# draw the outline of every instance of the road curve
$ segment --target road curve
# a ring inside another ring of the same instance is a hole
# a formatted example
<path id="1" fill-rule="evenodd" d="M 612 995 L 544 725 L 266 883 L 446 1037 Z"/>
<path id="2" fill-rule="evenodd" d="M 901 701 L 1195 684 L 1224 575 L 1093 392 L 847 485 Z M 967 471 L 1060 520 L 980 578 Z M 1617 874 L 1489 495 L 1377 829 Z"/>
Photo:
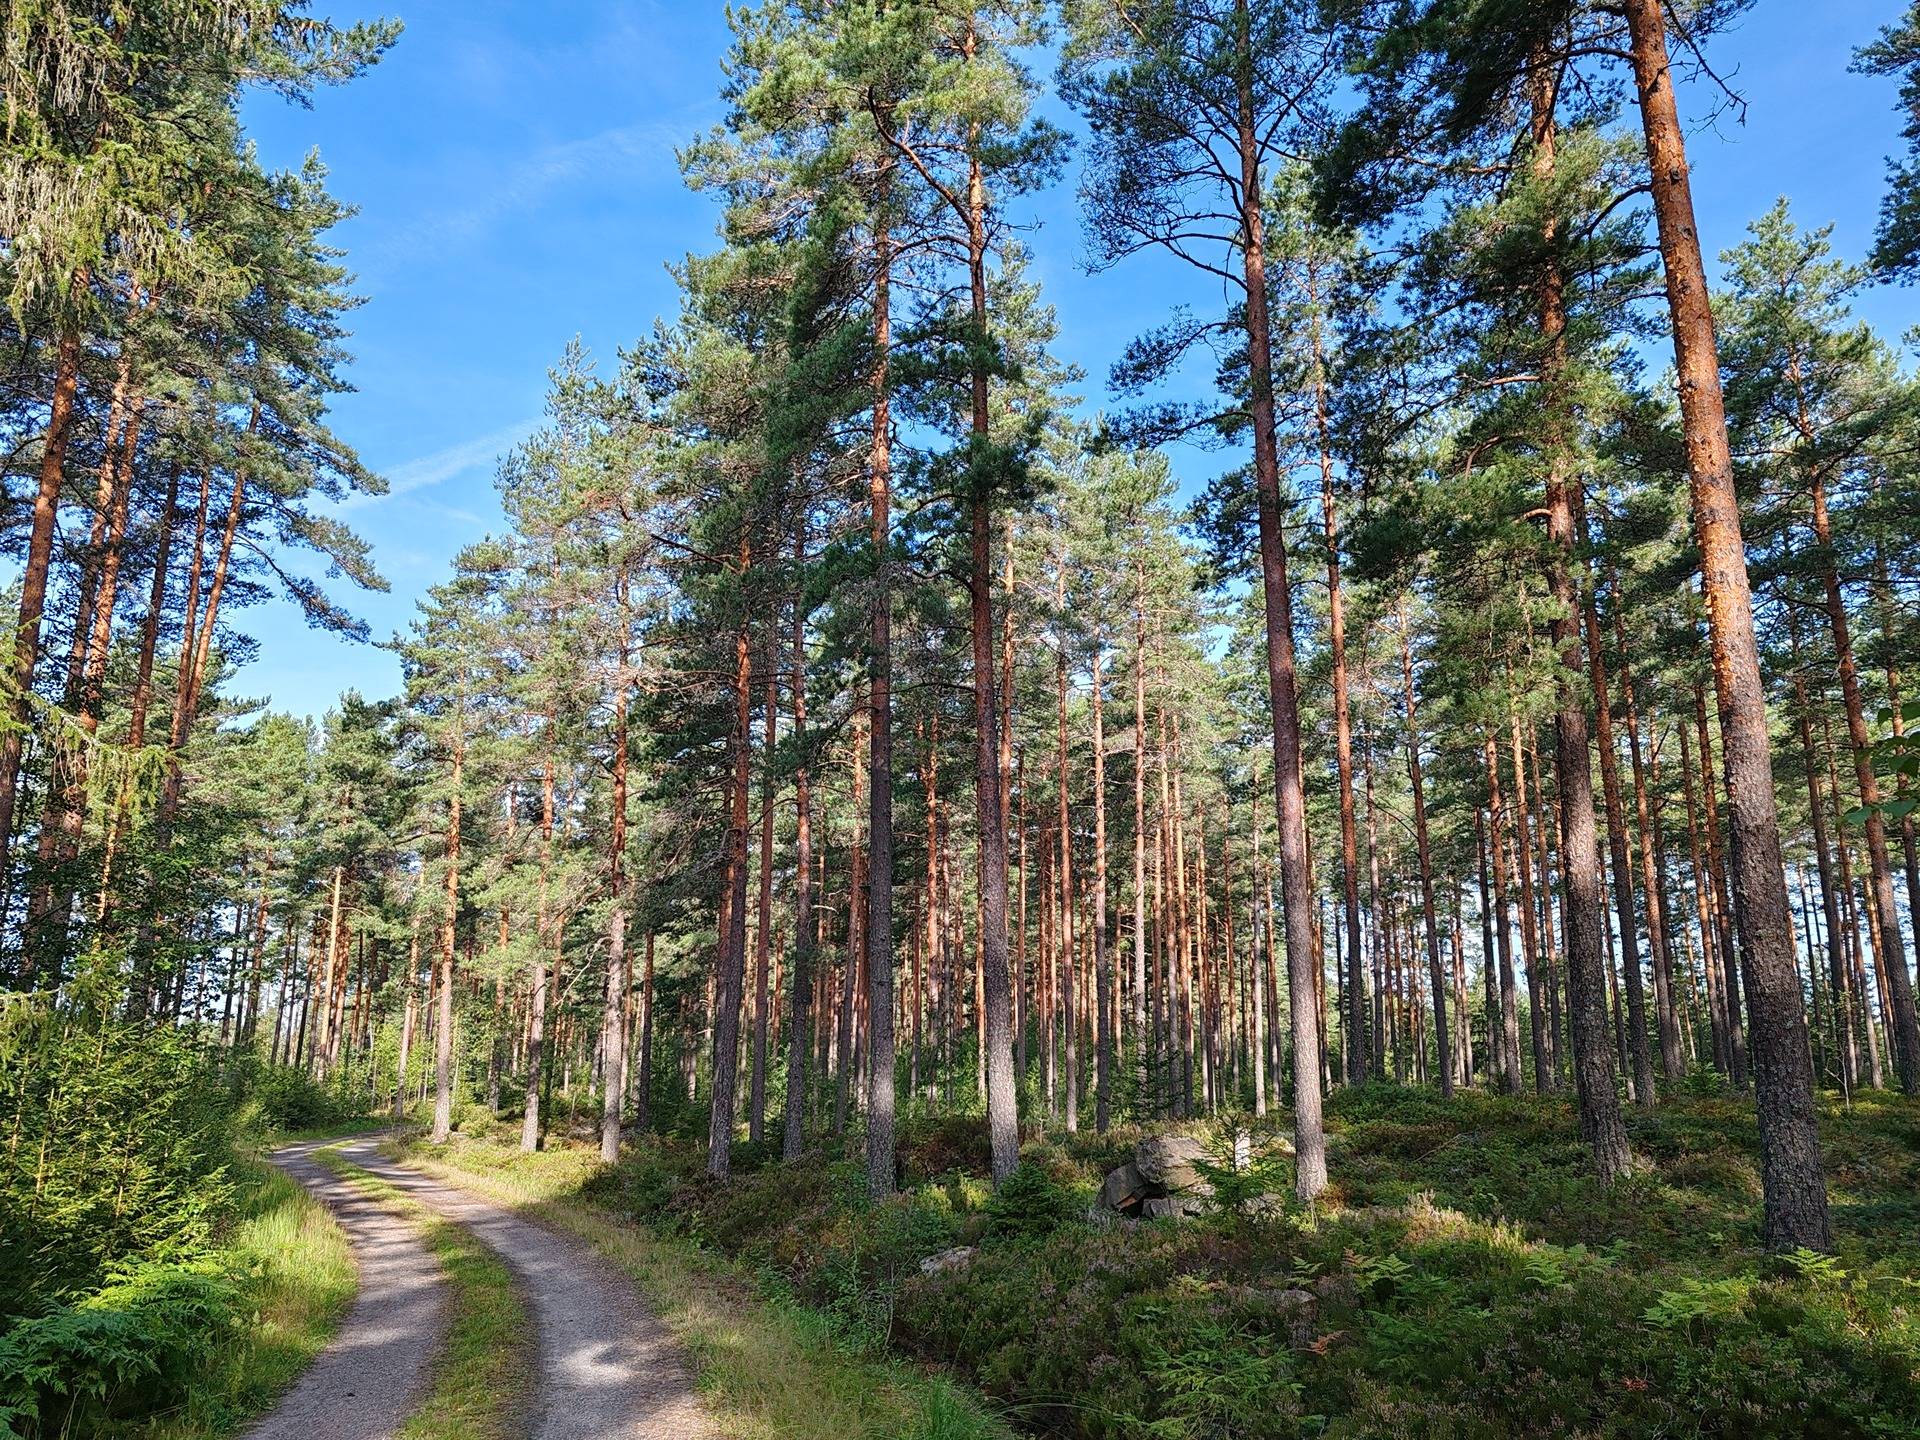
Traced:
<path id="1" fill-rule="evenodd" d="M 467 1229 L 508 1263 L 528 1301 L 537 1331 L 539 1357 L 531 1430 L 533 1440 L 713 1440 L 717 1433 L 702 1408 L 680 1351 L 663 1324 L 641 1303 L 628 1281 L 587 1245 L 515 1215 L 511 1210 L 387 1160 L 370 1138 L 341 1146 L 342 1157 Z"/>
<path id="2" fill-rule="evenodd" d="M 310 1152 L 330 1142 L 316 1141 L 287 1146 L 271 1155 L 271 1161 L 326 1205 L 348 1236 L 358 1273 L 357 1296 L 336 1337 L 270 1415 L 245 1432 L 249 1440 L 389 1440 L 418 1405 L 426 1390 L 429 1365 L 446 1332 L 449 1297 L 439 1264 L 412 1226 L 313 1159 Z"/>

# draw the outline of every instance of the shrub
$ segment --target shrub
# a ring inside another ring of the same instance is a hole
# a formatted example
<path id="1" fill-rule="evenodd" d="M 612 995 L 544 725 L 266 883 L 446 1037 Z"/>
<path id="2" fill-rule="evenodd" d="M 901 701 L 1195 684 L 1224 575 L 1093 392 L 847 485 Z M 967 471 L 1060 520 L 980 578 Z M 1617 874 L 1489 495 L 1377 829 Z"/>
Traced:
<path id="1" fill-rule="evenodd" d="M 988 1233 L 998 1239 L 1029 1241 L 1045 1238 L 1084 1213 L 1085 1205 L 1034 1161 L 1023 1161 L 1002 1183 L 985 1205 Z"/>
<path id="2" fill-rule="evenodd" d="M 87 1298 L 14 1325 L 0 1342 L 0 1437 L 68 1434 L 86 1417 L 110 1417 L 132 1405 L 143 1413 L 165 1407 L 183 1394 L 190 1379 L 237 1323 L 233 1288 L 211 1263 L 184 1265 L 150 1264 L 131 1267 Z"/>
<path id="3" fill-rule="evenodd" d="M 314 1130 L 340 1124 L 364 1112 L 359 1098 L 350 1099 L 340 1091 L 318 1083 L 302 1067 L 258 1064 L 250 1066 L 242 1079 L 253 1103 L 253 1111 L 261 1128 L 280 1133 Z"/>

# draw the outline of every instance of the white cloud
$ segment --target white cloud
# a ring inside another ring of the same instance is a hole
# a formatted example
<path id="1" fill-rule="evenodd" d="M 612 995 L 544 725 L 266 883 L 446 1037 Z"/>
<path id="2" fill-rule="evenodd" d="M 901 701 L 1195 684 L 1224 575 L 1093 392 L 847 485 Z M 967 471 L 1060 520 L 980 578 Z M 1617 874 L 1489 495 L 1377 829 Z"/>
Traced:
<path id="1" fill-rule="evenodd" d="M 343 510 L 360 508 L 385 498 L 395 497 L 430 488 L 482 466 L 491 466 L 499 456 L 531 434 L 541 422 L 536 418 L 526 418 L 488 433 L 459 442 L 387 469 L 384 475 L 390 485 L 386 496 L 355 494 L 343 501 L 339 508 Z"/>
<path id="2" fill-rule="evenodd" d="M 675 147 L 694 137 L 687 120 L 679 119 L 613 127 L 588 136 L 544 146 L 492 175 L 473 203 L 455 208 L 438 208 L 357 250 L 358 257 L 372 273 L 429 257 L 442 259 L 449 244 L 481 234 L 502 217 L 535 208 L 557 190 L 581 181 L 602 185 L 650 173 L 677 176 Z"/>

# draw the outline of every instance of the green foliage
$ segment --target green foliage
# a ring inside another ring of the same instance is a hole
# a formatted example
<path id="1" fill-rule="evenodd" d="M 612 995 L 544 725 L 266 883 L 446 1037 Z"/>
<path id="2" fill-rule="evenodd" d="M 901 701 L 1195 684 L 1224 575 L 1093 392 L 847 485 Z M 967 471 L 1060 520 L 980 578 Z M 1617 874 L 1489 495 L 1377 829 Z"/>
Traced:
<path id="1" fill-rule="evenodd" d="M 1043 1168 L 1031 1161 L 1023 1161 L 1000 1185 L 986 1205 L 988 1232 L 996 1238 L 1018 1241 L 1042 1240 L 1085 1213 L 1085 1204 Z"/>
<path id="2" fill-rule="evenodd" d="M 0 1162 L 0 1398 L 0 1435 L 40 1435 L 108 1419 L 131 1421 L 182 1402 L 246 1407 L 246 1396 L 211 1399 L 209 1389 L 227 1383 L 217 1361 L 245 1330 L 258 1296 L 283 1284 L 264 1256 L 240 1243 L 258 1218 L 248 1208 L 262 1187 L 257 1171 L 236 1161 L 236 1149 L 261 1131 L 339 1123 L 354 1112 L 344 1092 L 319 1087 L 303 1074 L 233 1054 L 195 1027 L 83 1019 L 21 1002 L 8 1004 L 0 1040 L 0 1125 L 18 1141 Z"/>
<path id="3" fill-rule="evenodd" d="M 1685 1276 L 1674 1289 L 1662 1291 L 1653 1305 L 1643 1313 L 1643 1318 L 1657 1328 L 1669 1330 L 1690 1328 L 1695 1322 L 1706 1320 L 1726 1320 L 1737 1317 L 1747 1301 L 1752 1282 L 1739 1277 L 1708 1281 Z"/>
<path id="4" fill-rule="evenodd" d="M 289 1133 L 321 1129 L 351 1120 L 364 1113 L 366 1096 L 364 1086 L 358 1095 L 349 1094 L 342 1085 L 323 1085 L 299 1067 L 250 1064 L 246 1085 L 256 1123 L 269 1133 Z"/>
<path id="5" fill-rule="evenodd" d="M 0 1338 L 0 1433 L 2 1438 L 66 1434 L 81 1420 L 164 1408 L 183 1396 L 190 1380 L 239 1323 L 234 1287 L 215 1264 L 201 1260 L 189 1264 L 137 1263 L 115 1274 L 108 1284 L 77 1302 L 16 1324 Z"/>
<path id="6" fill-rule="evenodd" d="M 86 1028 L 67 1016 L 22 1017 L 0 1057 L 0 1124 L 15 1140 L 0 1159 L 0 1314 L 23 1315 L 100 1286 L 121 1263 L 172 1263 L 202 1253 L 233 1196 L 228 1171 L 241 1092 L 234 1077 L 223 1071 L 219 1053 L 191 1029 L 108 1023 Z"/>
<path id="7" fill-rule="evenodd" d="M 1149 1388 L 1164 1398 L 1162 1415 L 1142 1427 L 1141 1434 L 1168 1440 L 1236 1440 L 1240 1437 L 1279 1433 L 1294 1421 L 1301 1385 L 1292 1378 L 1294 1363 L 1284 1337 L 1260 1331 L 1249 1322 L 1236 1325 L 1212 1319 L 1178 1328 L 1185 1317 L 1148 1309 L 1137 1318 L 1152 1331 L 1143 1356 Z M 1169 1345 L 1154 1328 L 1166 1322 L 1178 1338 Z"/>

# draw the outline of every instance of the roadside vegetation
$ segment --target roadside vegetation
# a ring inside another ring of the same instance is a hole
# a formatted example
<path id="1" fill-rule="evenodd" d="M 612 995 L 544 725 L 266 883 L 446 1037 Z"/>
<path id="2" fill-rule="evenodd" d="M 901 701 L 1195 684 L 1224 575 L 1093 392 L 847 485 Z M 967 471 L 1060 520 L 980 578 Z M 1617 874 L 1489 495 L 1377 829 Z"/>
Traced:
<path id="1" fill-rule="evenodd" d="M 10 1142 L 0 1150 L 0 1438 L 143 1434 L 173 1440 L 227 1434 L 266 1407 L 328 1341 L 352 1297 L 355 1281 L 346 1239 L 319 1204 L 258 1158 L 287 1133 L 352 1125 L 351 1093 L 319 1086 L 298 1072 L 260 1065 L 191 1031 L 104 1023 L 91 1026 L 17 1000 L 0 1009 L 0 1117 Z"/>
<path id="2" fill-rule="evenodd" d="M 1765 1251 L 1751 1105 L 1705 1092 L 1629 1120 L 1639 1171 L 1609 1188 L 1595 1180 L 1569 1103 L 1532 1097 L 1439 1096 L 1382 1085 L 1336 1093 L 1328 1114 L 1340 1181 L 1311 1209 L 1254 1204 L 1265 1189 L 1285 1192 L 1290 1172 L 1271 1131 L 1255 1131 L 1255 1155 L 1241 1183 L 1216 1173 L 1217 1208 L 1193 1220 L 1124 1221 L 1093 1209 L 1101 1177 L 1128 1157 L 1139 1130 L 1029 1141 L 1015 1178 L 992 1190 L 986 1126 L 976 1117 L 908 1121 L 902 1128 L 900 1194 L 869 1200 L 860 1155 L 828 1151 L 783 1164 L 763 1150 L 737 1148 L 729 1181 L 705 1178 L 703 1146 L 686 1139 L 651 1139 L 609 1168 L 583 1143 L 525 1155 L 484 1124 L 440 1151 L 416 1141 L 405 1152 L 582 1234 L 627 1266 L 702 1360 L 703 1381 L 723 1404 L 765 1390 L 815 1410 L 819 1367 L 795 1368 L 823 1340 L 884 1365 L 930 1365 L 979 1390 L 1019 1430 L 1094 1440 L 1243 1440 L 1303 1436 L 1908 1436 L 1920 1431 L 1920 1107 L 1882 1094 L 1823 1110 L 1837 1238 L 1833 1255 Z M 757 1325 L 716 1345 L 746 1311 L 745 1284 L 768 1306 Z M 768 1434 L 870 1434 L 821 1413 L 818 1425 Z M 1225 1118 L 1193 1130 L 1225 1151 L 1236 1122 Z M 926 1275 L 921 1262 L 966 1245 L 977 1249 Z M 769 1328 L 808 1344 L 768 1346 Z"/>
<path id="3" fill-rule="evenodd" d="M 703 1400 L 723 1433 L 746 1440 L 1010 1440 L 1014 1431 L 965 1387 L 889 1348 L 883 1331 L 847 1325 L 844 1317 L 776 1284 L 750 1253 L 732 1253 L 671 1227 L 637 1223 L 610 1192 L 595 1151 L 557 1138 L 550 1149 L 524 1155 L 478 1116 L 470 1115 L 451 1145 L 436 1148 L 415 1134 L 393 1148 L 398 1157 L 428 1173 L 445 1176 L 581 1239 L 630 1278 L 688 1353 Z M 609 1173 L 619 1175 L 647 1160 L 637 1157 Z"/>

